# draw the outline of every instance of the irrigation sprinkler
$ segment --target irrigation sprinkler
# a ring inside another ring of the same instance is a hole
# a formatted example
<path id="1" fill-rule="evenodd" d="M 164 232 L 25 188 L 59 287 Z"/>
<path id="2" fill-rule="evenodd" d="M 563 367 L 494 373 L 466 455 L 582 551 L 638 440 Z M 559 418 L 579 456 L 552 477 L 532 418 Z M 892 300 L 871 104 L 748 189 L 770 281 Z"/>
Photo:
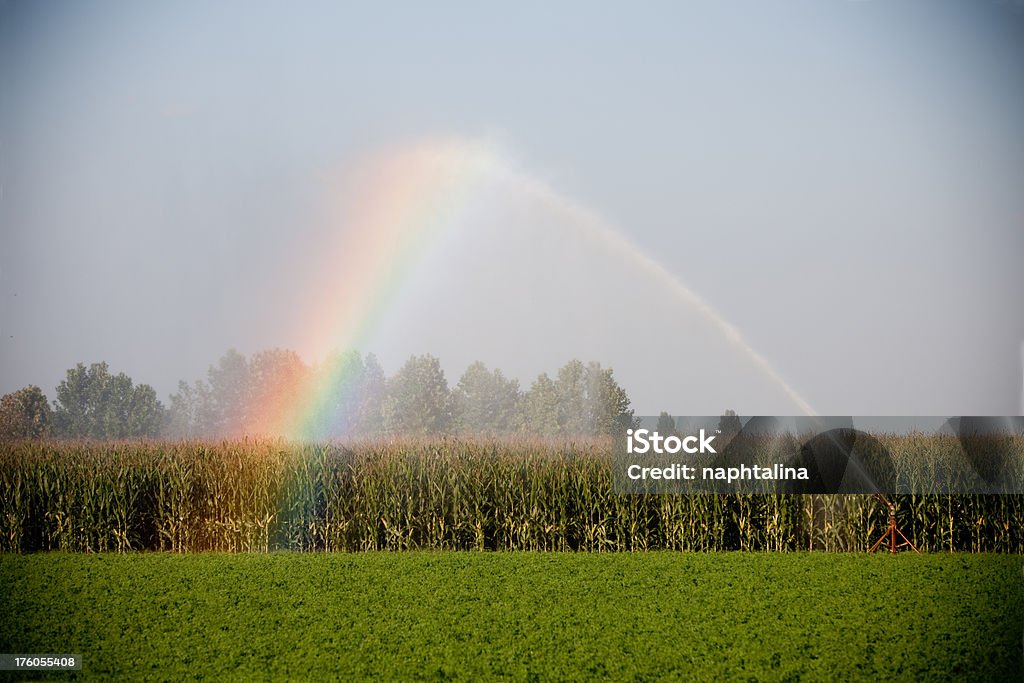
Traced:
<path id="1" fill-rule="evenodd" d="M 889 514 L 889 521 L 887 529 L 868 551 L 870 553 L 874 553 L 879 547 L 888 546 L 892 554 L 897 553 L 900 548 L 909 546 L 916 553 L 920 554 L 920 551 L 914 545 L 897 527 L 895 507 L 882 493 L 876 493 L 872 496 L 881 502 L 887 507 Z M 897 543 L 897 534 L 902 541 Z"/>

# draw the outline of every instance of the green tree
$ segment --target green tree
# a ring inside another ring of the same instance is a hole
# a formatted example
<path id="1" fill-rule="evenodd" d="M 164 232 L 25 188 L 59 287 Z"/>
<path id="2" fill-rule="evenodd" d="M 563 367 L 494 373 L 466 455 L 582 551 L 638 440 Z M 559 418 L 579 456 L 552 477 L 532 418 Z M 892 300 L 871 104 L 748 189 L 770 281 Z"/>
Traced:
<path id="1" fill-rule="evenodd" d="M 249 358 L 231 348 L 208 370 L 207 378 L 190 385 L 180 381 L 177 393 L 172 394 L 168 433 L 177 437 L 195 437 L 236 438 L 248 434 L 274 434 L 278 429 L 289 429 L 289 420 L 296 420 L 291 424 L 316 438 L 333 438 L 379 434 L 381 430 L 381 410 L 385 389 L 385 376 L 376 358 L 371 353 L 363 360 L 357 352 L 335 353 L 318 366 L 309 368 L 294 351 L 281 349 L 264 350 Z M 316 407 L 317 412 L 311 415 L 297 413 L 313 381 L 324 398 Z"/>
<path id="2" fill-rule="evenodd" d="M 203 399 L 199 409 L 200 421 L 200 431 L 203 435 L 222 437 L 242 436 L 248 423 L 252 386 L 248 359 L 236 350 L 232 348 L 219 359 L 217 366 L 211 366 L 208 371 L 206 385 L 201 391 L 197 392 Z"/>
<path id="3" fill-rule="evenodd" d="M 167 421 L 164 432 L 166 436 L 173 438 L 184 439 L 206 436 L 204 432 L 203 411 L 208 402 L 208 387 L 203 381 L 198 381 L 191 385 L 179 380 L 178 391 L 170 395 L 170 404 L 167 414 Z"/>
<path id="4" fill-rule="evenodd" d="M 163 405 L 158 399 L 155 389 L 147 383 L 133 386 L 131 381 L 125 374 L 118 375 L 128 381 L 124 390 L 131 397 L 126 411 L 119 416 L 124 428 L 117 438 L 130 437 L 145 437 L 154 438 L 161 435 L 166 419 L 166 411 Z"/>
<path id="5" fill-rule="evenodd" d="M 565 435 L 585 435 L 610 434 L 633 424 L 633 411 L 630 406 L 630 401 L 625 391 L 617 382 L 610 368 L 603 368 L 596 361 L 585 365 L 574 358 L 559 370 L 555 386 L 558 399 L 558 422 L 560 432 Z"/>
<path id="6" fill-rule="evenodd" d="M 598 362 L 592 362 L 587 365 L 586 374 L 586 392 L 585 402 L 587 413 L 586 429 L 593 434 L 612 434 L 620 430 L 637 425 L 628 395 L 615 379 L 611 368 L 602 368 Z"/>
<path id="7" fill-rule="evenodd" d="M 384 372 L 376 356 L 372 353 L 367 353 L 363 363 L 363 370 L 358 382 L 358 410 L 355 425 L 355 434 L 363 436 L 376 436 L 384 431 L 384 407 L 387 390 L 387 383 Z"/>
<path id="8" fill-rule="evenodd" d="M 318 381 L 321 385 L 325 398 L 318 407 L 320 412 L 315 418 L 315 430 L 320 437 L 337 438 L 355 435 L 357 427 L 360 399 L 359 393 L 365 371 L 365 365 L 359 353 L 354 351 L 333 353 L 315 372 Z"/>
<path id="9" fill-rule="evenodd" d="M 507 378 L 497 369 L 489 371 L 483 363 L 477 361 L 469 366 L 452 393 L 454 419 L 457 432 L 468 434 L 508 434 L 518 429 L 522 421 L 520 412 L 522 396 L 517 380 Z"/>
<path id="10" fill-rule="evenodd" d="M 312 373 L 295 351 L 275 348 L 259 352 L 249 358 L 232 348 L 219 359 L 217 365 L 209 367 L 206 381 L 200 380 L 191 385 L 180 382 L 176 393 L 171 396 L 169 433 L 175 436 L 198 436 L 212 438 L 236 438 L 247 435 L 274 435 L 280 428 L 287 428 L 287 421 L 295 417 Z"/>
<path id="11" fill-rule="evenodd" d="M 126 374 L 111 375 L 107 363 L 93 363 L 87 368 L 81 363 L 68 370 L 66 378 L 58 385 L 54 413 L 54 421 L 57 433 L 65 437 L 108 438 L 157 437 L 164 422 L 164 410 L 152 387 L 144 384 L 136 386 Z"/>
<path id="12" fill-rule="evenodd" d="M 656 430 L 659 434 L 667 436 L 676 433 L 676 424 L 675 420 L 668 412 L 662 411 L 659 416 L 657 423 Z"/>
<path id="13" fill-rule="evenodd" d="M 262 435 L 276 435 L 276 431 L 283 426 L 281 420 L 295 418 L 308 382 L 310 372 L 296 352 L 282 349 L 270 349 L 255 354 L 248 363 L 248 391 L 245 397 L 245 416 L 244 429 L 247 434 Z"/>
<path id="14" fill-rule="evenodd" d="M 724 439 L 734 436 L 740 432 L 742 428 L 742 423 L 734 410 L 728 408 L 720 418 L 719 423 L 719 429 Z"/>
<path id="15" fill-rule="evenodd" d="M 625 390 L 615 380 L 612 370 L 594 362 L 584 365 L 581 361 L 574 359 L 559 369 L 555 381 L 546 374 L 539 375 L 523 398 L 524 431 L 532 434 L 569 436 L 610 434 L 635 425 L 634 413 Z"/>
<path id="16" fill-rule="evenodd" d="M 556 384 L 546 373 L 542 373 L 535 379 L 530 388 L 523 397 L 523 429 L 528 435 L 551 436 L 558 434 L 560 430 L 559 419 L 559 399 Z"/>
<path id="17" fill-rule="evenodd" d="M 47 436 L 50 426 L 52 413 L 46 396 L 38 386 L 31 385 L 0 397 L 0 440 L 27 439 L 37 439 Z"/>
<path id="18" fill-rule="evenodd" d="M 591 433 L 591 427 L 589 423 L 587 368 L 579 360 L 573 359 L 558 370 L 555 386 L 558 399 L 558 417 L 559 431 L 563 434 L 581 435 Z"/>
<path id="19" fill-rule="evenodd" d="M 405 435 L 429 435 L 445 433 L 451 428 L 451 398 L 448 385 L 438 359 L 430 355 L 411 357 L 395 375 L 387 381 L 387 391 L 383 406 L 384 425 L 387 433 Z"/>

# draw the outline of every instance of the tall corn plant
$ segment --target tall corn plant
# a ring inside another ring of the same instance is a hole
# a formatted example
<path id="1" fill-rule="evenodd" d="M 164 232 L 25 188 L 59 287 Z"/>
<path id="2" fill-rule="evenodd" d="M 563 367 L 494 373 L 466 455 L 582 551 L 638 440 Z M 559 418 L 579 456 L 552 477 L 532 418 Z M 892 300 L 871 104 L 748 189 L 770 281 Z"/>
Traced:
<path id="1" fill-rule="evenodd" d="M 887 514 L 868 496 L 731 495 L 619 495 L 613 490 L 611 447 L 608 442 L 468 441 L 443 439 L 428 441 L 363 442 L 347 445 L 252 441 L 214 443 L 0 443 L 0 551 L 15 552 L 56 549 L 91 552 L 140 550 L 249 552 L 282 549 L 309 551 L 403 550 L 412 549 L 579 551 L 713 550 L 784 551 L 798 550 L 863 551 L 884 529 Z M 947 491 L 892 496 L 902 529 L 922 550 L 1024 552 L 1024 503 L 1021 496 L 954 495 Z M 887 437 L 900 475 L 921 486 L 950 475 L 969 476 L 956 471 L 957 443 L 949 437 Z"/>

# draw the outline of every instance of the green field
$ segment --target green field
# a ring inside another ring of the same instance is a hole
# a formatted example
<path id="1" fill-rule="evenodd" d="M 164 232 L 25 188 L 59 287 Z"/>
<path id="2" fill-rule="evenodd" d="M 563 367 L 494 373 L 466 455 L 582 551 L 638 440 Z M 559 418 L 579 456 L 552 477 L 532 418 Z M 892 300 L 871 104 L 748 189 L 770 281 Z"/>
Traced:
<path id="1" fill-rule="evenodd" d="M 567 680 L 605 678 L 617 680 L 694 679 L 712 680 L 937 679 L 1021 680 L 1024 625 L 1024 577 L 1021 557 L 1001 555 L 862 555 L 827 553 L 621 553 L 617 554 L 408 552 L 343 554 L 0 554 L 0 586 L 4 607 L 0 631 L 0 651 L 11 653 L 81 653 L 88 678 L 333 679 L 462 679 Z"/>

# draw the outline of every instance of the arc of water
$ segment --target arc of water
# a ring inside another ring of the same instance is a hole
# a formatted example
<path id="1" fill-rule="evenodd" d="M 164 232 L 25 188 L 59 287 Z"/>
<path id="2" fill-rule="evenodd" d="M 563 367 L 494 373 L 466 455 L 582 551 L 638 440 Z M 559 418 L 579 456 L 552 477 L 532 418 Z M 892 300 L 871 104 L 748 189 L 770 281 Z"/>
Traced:
<path id="1" fill-rule="evenodd" d="M 539 180 L 521 172 L 506 168 L 503 174 L 525 193 L 555 212 L 568 218 L 567 224 L 582 229 L 584 235 L 595 240 L 618 256 L 636 265 L 679 300 L 697 312 L 725 337 L 732 346 L 748 356 L 758 369 L 778 385 L 789 399 L 806 415 L 817 415 L 815 409 L 792 387 L 785 381 L 779 373 L 763 356 L 753 349 L 737 328 L 727 321 L 705 301 L 658 262 L 616 231 L 603 217 L 561 195 Z"/>
<path id="2" fill-rule="evenodd" d="M 729 322 L 660 263 L 633 244 L 600 215 L 552 189 L 548 184 L 516 167 L 493 145 L 462 140 L 445 140 L 408 147 L 370 163 L 372 181 L 383 183 L 366 188 L 354 213 L 355 232 L 344 232 L 337 245 L 327 251 L 339 254 L 351 270 L 335 297 L 319 297 L 311 311 L 309 328 L 318 330 L 317 338 L 335 348 L 357 349 L 402 285 L 402 277 L 426 247 L 452 224 L 451 218 L 488 177 L 501 182 L 564 219 L 557 222 L 649 276 L 657 286 L 709 322 L 731 346 L 743 354 L 807 416 L 817 412 Z M 313 431 L 341 378 L 340 370 L 307 386 L 299 393 L 304 397 L 287 415 L 277 415 L 278 431 L 301 434 Z M 352 261 L 352 254 L 363 254 L 366 263 Z"/>

